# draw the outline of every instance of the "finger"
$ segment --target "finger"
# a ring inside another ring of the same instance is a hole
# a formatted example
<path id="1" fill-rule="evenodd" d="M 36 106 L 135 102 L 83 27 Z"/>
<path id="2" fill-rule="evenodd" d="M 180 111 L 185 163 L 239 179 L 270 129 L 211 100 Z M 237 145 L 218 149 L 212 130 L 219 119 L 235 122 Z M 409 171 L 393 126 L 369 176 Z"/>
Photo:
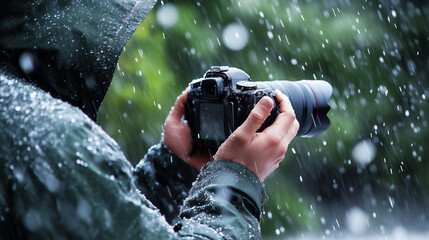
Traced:
<path id="1" fill-rule="evenodd" d="M 185 105 L 187 100 L 187 96 L 190 90 L 190 87 L 187 87 L 177 99 L 175 104 L 172 109 L 170 113 L 171 116 L 176 119 L 181 119 L 185 112 Z"/>
<path id="2" fill-rule="evenodd" d="M 274 144 L 278 143 L 277 144 L 281 142 L 283 138 L 285 138 L 289 131 L 293 128 L 293 124 L 296 120 L 295 114 L 289 110 L 289 112 L 284 112 L 279 114 L 273 124 L 266 128 L 263 132 L 263 134 L 269 136 L 274 141 L 278 141 L 272 143 Z"/>
<path id="3" fill-rule="evenodd" d="M 277 136 L 277 138 L 284 138 L 287 133 L 292 126 L 292 124 L 296 119 L 295 113 L 293 109 L 290 101 L 288 97 L 278 90 L 275 91 L 277 100 L 280 104 L 280 112 L 281 112 L 277 117 L 274 123 L 263 131 L 266 134 L 270 136 Z"/>
<path id="4" fill-rule="evenodd" d="M 263 97 L 255 106 L 243 124 L 235 131 L 240 132 L 241 132 L 247 135 L 252 136 L 254 135 L 248 133 L 254 133 L 259 129 L 270 113 L 272 109 L 274 104 L 270 97 Z"/>
<path id="5" fill-rule="evenodd" d="M 288 97 L 279 90 L 277 88 L 275 91 L 277 101 L 280 103 L 280 112 L 294 112 L 292 105 Z"/>

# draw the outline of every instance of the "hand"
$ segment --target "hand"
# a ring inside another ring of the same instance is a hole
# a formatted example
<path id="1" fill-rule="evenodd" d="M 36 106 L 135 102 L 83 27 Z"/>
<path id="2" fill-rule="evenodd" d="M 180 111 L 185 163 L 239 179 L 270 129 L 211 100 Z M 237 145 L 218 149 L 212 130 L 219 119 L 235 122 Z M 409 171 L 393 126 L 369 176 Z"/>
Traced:
<path id="1" fill-rule="evenodd" d="M 275 91 L 277 100 L 280 104 L 280 113 L 273 124 L 259 133 L 256 132 L 260 127 L 268 116 L 273 106 L 273 102 L 268 96 L 261 99 L 251 112 L 245 122 L 231 134 L 231 135 L 219 148 L 213 159 L 218 159 L 231 160 L 239 163 L 247 167 L 255 173 L 259 178 L 261 182 L 277 168 L 284 157 L 289 144 L 296 134 L 299 128 L 299 124 L 296 119 L 294 111 L 288 98 L 278 90 Z"/>
<path id="2" fill-rule="evenodd" d="M 182 120 L 183 115 L 184 115 L 187 98 L 188 93 L 190 89 L 189 86 L 177 99 L 175 104 L 167 117 L 165 121 L 164 127 L 163 140 L 165 145 L 174 153 L 183 160 L 194 167 L 199 171 L 205 164 L 211 160 L 211 156 L 208 151 L 205 151 L 198 149 L 197 152 L 190 156 L 192 149 L 192 143 L 191 130 L 189 126 L 186 121 Z"/>

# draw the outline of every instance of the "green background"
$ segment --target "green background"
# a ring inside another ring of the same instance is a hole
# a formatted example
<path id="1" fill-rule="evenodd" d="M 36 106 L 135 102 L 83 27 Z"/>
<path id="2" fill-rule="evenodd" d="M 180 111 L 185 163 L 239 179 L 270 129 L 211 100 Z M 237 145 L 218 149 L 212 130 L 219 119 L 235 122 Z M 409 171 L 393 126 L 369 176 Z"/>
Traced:
<path id="1" fill-rule="evenodd" d="M 201 77 L 212 65 L 227 65 L 237 67 L 247 72 L 253 80 L 286 80 L 321 79 L 330 82 L 334 89 L 329 116 L 332 126 L 316 138 L 297 138 L 292 142 L 281 166 L 265 183 L 270 199 L 266 206 L 261 228 L 265 238 L 314 235 L 319 236 L 340 235 L 349 231 L 346 217 L 350 209 L 359 208 L 366 214 L 367 231 L 382 235 L 400 225 L 412 230 L 425 230 L 429 221 L 428 203 L 429 189 L 429 132 L 427 125 L 429 91 L 428 86 L 429 6 L 419 1 L 343 1 L 337 0 L 321 1 L 239 0 L 223 1 L 171 1 L 159 2 L 138 29 L 123 51 L 111 86 L 100 110 L 98 122 L 121 146 L 130 161 L 135 164 L 142 158 L 150 146 L 160 141 L 164 120 L 177 97 L 192 79 Z M 226 47 L 222 34 L 225 27 L 232 23 L 239 23 L 248 31 L 248 44 L 237 52 Z M 367 166 L 356 163 L 352 150 L 363 140 L 375 147 L 375 157 Z M 156 16 L 166 7 L 173 7 L 179 15 L 173 26 L 161 25 Z"/>

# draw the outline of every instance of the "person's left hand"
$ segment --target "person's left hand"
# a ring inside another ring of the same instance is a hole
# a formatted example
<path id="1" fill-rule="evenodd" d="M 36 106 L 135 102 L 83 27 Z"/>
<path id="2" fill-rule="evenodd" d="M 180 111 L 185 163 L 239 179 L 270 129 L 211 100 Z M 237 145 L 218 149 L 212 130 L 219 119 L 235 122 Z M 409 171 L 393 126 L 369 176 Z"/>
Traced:
<path id="1" fill-rule="evenodd" d="M 174 153 L 183 160 L 192 166 L 199 170 L 208 162 L 211 161 L 211 156 L 207 150 L 206 151 L 199 149 L 191 156 L 190 155 L 192 148 L 192 143 L 191 130 L 189 126 L 186 121 L 182 119 L 185 112 L 187 97 L 190 88 L 188 87 L 177 99 L 175 104 L 171 110 L 165 121 L 164 127 L 163 140 L 165 145 Z"/>

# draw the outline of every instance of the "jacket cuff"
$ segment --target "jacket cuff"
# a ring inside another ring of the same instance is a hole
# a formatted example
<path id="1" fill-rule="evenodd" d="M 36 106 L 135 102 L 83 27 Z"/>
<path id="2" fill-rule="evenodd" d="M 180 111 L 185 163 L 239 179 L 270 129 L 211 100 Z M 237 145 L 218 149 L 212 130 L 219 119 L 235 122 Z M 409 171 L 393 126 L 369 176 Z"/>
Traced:
<path id="1" fill-rule="evenodd" d="M 264 184 L 260 182 L 260 181 L 256 174 L 248 168 L 243 165 L 233 161 L 227 160 L 216 160 L 207 164 L 202 168 L 197 180 L 194 184 L 194 187 L 205 187 L 200 185 L 204 185 L 217 188 L 228 187 L 247 196 L 259 210 L 262 212 L 263 205 L 267 202 L 268 198 L 266 193 Z"/>
<path id="2" fill-rule="evenodd" d="M 188 197 L 188 195 L 193 183 L 197 177 L 199 172 L 193 167 L 182 160 L 172 152 L 161 142 L 161 143 L 151 147 L 145 156 L 136 167 L 134 171 L 135 181 L 136 185 L 143 194 L 159 209 L 169 223 L 174 222 L 179 213 L 180 207 L 183 203 L 183 200 Z"/>
<path id="3" fill-rule="evenodd" d="M 169 157 L 169 161 L 163 161 L 164 167 L 169 167 L 176 170 L 176 171 L 181 172 L 182 169 L 183 175 L 183 177 L 181 174 L 180 178 L 185 177 L 189 180 L 191 178 L 190 183 L 194 182 L 197 177 L 199 173 L 199 171 L 194 167 L 183 160 L 179 157 L 166 146 L 162 140 L 160 142 L 160 148 L 161 154 L 164 154 Z"/>
<path id="4" fill-rule="evenodd" d="M 162 171 L 170 173 L 174 173 L 180 181 L 186 182 L 190 187 L 197 177 L 200 172 L 192 166 L 181 159 L 175 154 L 161 141 L 160 143 L 151 147 L 145 157 L 137 164 L 135 172 L 148 172 L 148 174 L 154 174 L 154 170 L 158 170 L 162 169 Z M 153 170 L 150 168 L 155 168 Z"/>

